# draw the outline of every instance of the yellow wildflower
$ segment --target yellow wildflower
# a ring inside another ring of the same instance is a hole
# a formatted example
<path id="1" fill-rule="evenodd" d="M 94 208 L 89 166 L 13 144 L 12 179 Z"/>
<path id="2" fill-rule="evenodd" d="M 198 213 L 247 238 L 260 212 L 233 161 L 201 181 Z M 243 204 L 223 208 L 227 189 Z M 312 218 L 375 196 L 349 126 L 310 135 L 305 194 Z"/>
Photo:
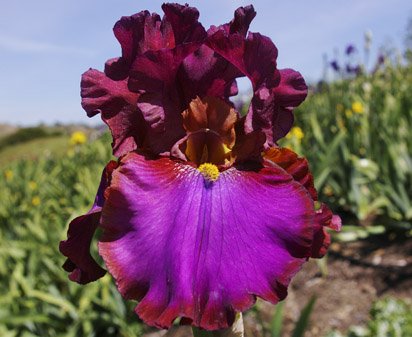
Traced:
<path id="1" fill-rule="evenodd" d="M 4 174 L 6 181 L 11 181 L 13 178 L 13 171 L 11 170 L 6 170 L 4 173 Z"/>
<path id="2" fill-rule="evenodd" d="M 41 202 L 40 198 L 37 196 L 36 196 L 32 198 L 32 205 L 35 206 L 39 206 Z"/>
<path id="3" fill-rule="evenodd" d="M 33 181 L 30 181 L 28 184 L 30 190 L 35 190 L 37 187 L 37 183 Z"/>
<path id="4" fill-rule="evenodd" d="M 336 105 L 336 111 L 341 112 L 343 112 L 344 108 L 343 104 L 339 103 Z"/>
<path id="5" fill-rule="evenodd" d="M 299 141 L 300 141 L 304 138 L 304 134 L 303 130 L 299 127 L 293 127 L 289 133 L 286 136 L 287 139 L 295 138 Z"/>
<path id="6" fill-rule="evenodd" d="M 364 147 L 360 147 L 359 150 L 359 154 L 361 155 L 365 155 L 366 153 L 366 149 Z"/>
<path id="7" fill-rule="evenodd" d="M 87 137 L 85 133 L 81 131 L 75 131 L 77 132 L 73 132 L 70 139 L 70 144 L 75 145 L 80 145 L 86 143 L 87 139 Z"/>
<path id="8" fill-rule="evenodd" d="M 341 129 L 346 130 L 345 124 L 343 119 L 339 116 L 337 116 L 337 120 L 336 118 L 337 124 L 340 130 Z"/>
<path id="9" fill-rule="evenodd" d="M 352 110 L 354 113 L 361 114 L 364 112 L 364 108 L 363 104 L 359 101 L 356 101 L 352 103 Z"/>
<path id="10" fill-rule="evenodd" d="M 334 193 L 333 189 L 330 185 L 326 185 L 323 189 L 323 193 L 327 196 L 333 196 Z"/>

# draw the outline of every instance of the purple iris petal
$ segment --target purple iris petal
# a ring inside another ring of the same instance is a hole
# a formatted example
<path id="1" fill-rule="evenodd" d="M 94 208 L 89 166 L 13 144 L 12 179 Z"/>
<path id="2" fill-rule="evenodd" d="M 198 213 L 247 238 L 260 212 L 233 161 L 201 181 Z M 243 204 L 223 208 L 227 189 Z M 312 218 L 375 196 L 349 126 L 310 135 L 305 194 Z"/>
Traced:
<path id="1" fill-rule="evenodd" d="M 211 330 L 227 327 L 233 322 L 234 311 L 243 311 L 250 307 L 258 296 L 275 303 L 286 296 L 289 281 L 310 254 L 313 235 L 312 225 L 314 220 L 313 202 L 304 188 L 280 167 L 261 168 L 257 171 L 243 171 L 233 168 L 221 173 L 217 181 L 208 185 L 198 170 L 186 164 L 175 162 L 169 159 L 147 160 L 141 155 L 131 153 L 121 160 L 120 166 L 113 174 L 112 183 L 108 190 L 101 223 L 104 232 L 99 245 L 99 250 L 111 274 L 115 277 L 120 291 L 125 298 L 140 300 L 135 310 L 146 323 L 160 327 L 169 327 L 178 316 L 190 318 L 194 325 Z"/>

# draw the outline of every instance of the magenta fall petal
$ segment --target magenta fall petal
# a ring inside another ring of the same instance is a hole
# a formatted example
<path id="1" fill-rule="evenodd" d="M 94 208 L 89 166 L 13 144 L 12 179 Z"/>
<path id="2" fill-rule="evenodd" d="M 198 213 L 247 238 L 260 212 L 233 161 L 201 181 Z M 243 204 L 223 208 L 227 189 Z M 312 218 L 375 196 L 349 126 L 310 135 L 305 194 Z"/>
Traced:
<path id="1" fill-rule="evenodd" d="M 211 330 L 227 327 L 233 322 L 234 312 L 248 309 L 258 296 L 275 303 L 285 297 L 289 281 L 310 254 L 312 241 L 313 201 L 302 186 L 292 180 L 291 176 L 279 167 L 262 168 L 258 171 L 244 171 L 233 168 L 223 171 L 214 185 L 208 185 L 198 170 L 189 165 L 167 159 L 147 160 L 141 155 L 132 153 L 123 158 L 118 169 L 114 171 L 111 185 L 108 189 L 101 224 L 104 232 L 99 244 L 99 252 L 103 257 L 110 273 L 115 277 L 120 291 L 125 298 L 141 300 L 135 310 L 146 323 L 160 327 L 169 327 L 177 316 L 189 317 L 195 325 Z"/>
<path id="2" fill-rule="evenodd" d="M 329 230 L 340 230 L 341 220 L 323 203 L 319 202 L 307 160 L 290 150 L 278 147 L 276 142 L 288 133 L 294 123 L 293 111 L 307 96 L 307 87 L 301 74 L 291 69 L 277 70 L 277 48 L 269 38 L 259 33 L 248 32 L 250 23 L 256 15 L 253 6 L 239 7 L 231 22 L 205 30 L 199 21 L 198 10 L 187 5 L 163 4 L 164 17 L 145 11 L 120 19 L 114 27 L 114 33 L 121 47 L 121 56 L 107 61 L 103 72 L 91 68 L 83 74 L 81 84 L 82 105 L 90 118 L 99 113 L 111 131 L 113 152 L 118 162 L 110 162 L 104 170 L 95 202 L 88 213 L 73 220 L 69 225 L 68 238 L 60 243 L 60 250 L 67 260 L 63 266 L 72 281 L 84 284 L 102 277 L 106 271 L 90 255 L 90 245 L 96 230 L 100 228 L 99 251 L 123 298 L 137 300 L 136 312 L 145 323 L 161 328 L 168 328 L 177 319 L 207 330 L 226 328 L 232 324 L 236 313 L 250 308 L 259 297 L 275 304 L 286 297 L 289 281 L 310 257 L 320 258 L 325 254 L 330 243 Z M 238 92 L 236 78 L 247 77 L 252 83 L 253 95 L 245 116 L 241 117 L 230 98 Z"/>

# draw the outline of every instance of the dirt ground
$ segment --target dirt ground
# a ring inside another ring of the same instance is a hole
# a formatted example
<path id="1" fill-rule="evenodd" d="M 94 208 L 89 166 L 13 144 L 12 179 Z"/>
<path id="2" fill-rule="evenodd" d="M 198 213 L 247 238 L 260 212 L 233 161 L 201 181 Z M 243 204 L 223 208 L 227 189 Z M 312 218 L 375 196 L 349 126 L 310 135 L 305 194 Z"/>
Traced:
<path id="1" fill-rule="evenodd" d="M 333 328 L 342 332 L 346 331 L 351 325 L 361 325 L 366 323 L 369 317 L 369 311 L 373 302 L 379 298 L 387 296 L 412 300 L 412 240 L 396 241 L 389 243 L 383 238 L 376 237 L 369 240 L 343 244 L 335 243 L 330 247 L 327 265 L 328 273 L 326 277 L 322 275 L 315 260 L 310 261 L 295 278 L 291 285 L 285 305 L 285 327 L 284 336 L 290 336 L 296 320 L 300 312 L 312 295 L 316 295 L 317 299 L 311 318 L 310 330 L 304 336 L 309 337 L 322 336 Z M 269 321 L 274 308 L 268 308 L 261 312 L 266 314 L 264 321 Z"/>
<path id="2" fill-rule="evenodd" d="M 369 311 L 373 302 L 378 299 L 387 296 L 412 300 L 412 239 L 395 239 L 389 242 L 386 237 L 375 237 L 366 240 L 349 243 L 333 243 L 330 248 L 327 263 L 327 274 L 322 275 L 320 267 L 315 260 L 311 260 L 294 279 L 290 286 L 284 309 L 284 322 L 283 337 L 290 336 L 300 312 L 312 296 L 316 295 L 316 302 L 311 316 L 310 325 L 304 337 L 320 337 L 334 328 L 344 333 L 351 325 L 362 325 L 366 323 L 369 317 Z M 244 315 L 245 335 L 249 337 L 269 337 L 267 326 L 271 320 L 274 312 L 274 306 L 262 301 L 257 302 L 258 310 L 252 310 Z M 182 337 L 191 336 L 191 329 L 187 327 L 180 327 L 168 333 L 168 337 Z M 167 331 L 152 331 L 144 335 L 148 337 L 159 337 L 164 335 Z"/>

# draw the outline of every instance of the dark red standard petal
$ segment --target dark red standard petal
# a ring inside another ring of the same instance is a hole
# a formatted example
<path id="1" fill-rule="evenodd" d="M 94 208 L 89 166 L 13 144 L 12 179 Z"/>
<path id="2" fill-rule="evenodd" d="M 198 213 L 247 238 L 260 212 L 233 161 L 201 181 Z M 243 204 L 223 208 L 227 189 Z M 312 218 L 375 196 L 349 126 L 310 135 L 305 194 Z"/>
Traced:
<path id="1" fill-rule="evenodd" d="M 221 29 L 209 31 L 209 36 L 207 41 L 207 45 L 239 69 L 239 71 L 250 79 L 252 83 L 254 91 L 263 85 L 270 87 L 274 87 L 279 81 L 279 76 L 276 69 L 277 49 L 273 43 L 269 38 L 258 33 L 250 33 L 246 39 L 241 33 L 228 34 L 226 30 L 222 28 Z"/>
<path id="2" fill-rule="evenodd" d="M 213 27 L 208 31 L 209 36 L 207 42 L 208 46 L 238 68 L 239 71 L 250 79 L 253 85 L 254 95 L 248 113 L 245 125 L 245 132 L 249 133 L 258 130 L 263 131 L 266 135 L 266 147 L 270 147 L 290 130 L 293 123 L 293 108 L 297 106 L 305 99 L 307 92 L 307 87 L 301 75 L 291 69 L 277 70 L 277 48 L 269 38 L 257 33 L 251 33 L 245 38 L 245 29 L 253 16 L 253 11 L 248 10 L 246 14 L 235 14 L 235 19 L 229 24 L 218 27 Z"/>
<path id="3" fill-rule="evenodd" d="M 278 140 L 286 135 L 289 131 L 293 124 L 294 119 L 293 112 L 293 108 L 297 107 L 306 97 L 307 93 L 307 87 L 301 74 L 290 69 L 279 70 L 280 81 L 278 85 L 271 89 L 264 87 L 258 89 L 253 98 L 247 115 L 245 127 L 248 132 L 255 130 L 261 130 L 267 135 L 267 147 L 272 146 Z"/>
<path id="4" fill-rule="evenodd" d="M 130 151 L 135 150 L 138 146 L 142 147 L 145 138 L 146 128 L 143 117 L 137 106 L 138 94 L 129 91 L 127 87 L 127 81 L 123 80 L 119 81 L 114 81 L 98 70 L 90 69 L 82 75 L 81 87 L 82 105 L 89 117 L 91 117 L 101 112 L 101 118 L 109 127 L 111 131 L 113 139 L 112 147 L 114 155 L 120 156 Z"/>

